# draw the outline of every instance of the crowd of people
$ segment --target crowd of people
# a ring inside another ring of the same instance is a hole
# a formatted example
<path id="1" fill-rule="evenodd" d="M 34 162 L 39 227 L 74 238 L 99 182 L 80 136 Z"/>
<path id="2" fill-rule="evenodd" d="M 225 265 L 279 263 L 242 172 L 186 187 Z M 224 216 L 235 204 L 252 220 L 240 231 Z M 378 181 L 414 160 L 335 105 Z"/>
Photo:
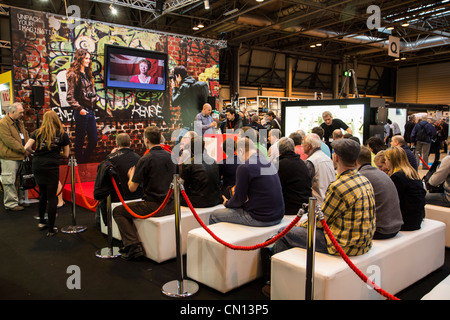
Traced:
<path id="1" fill-rule="evenodd" d="M 431 203 L 450 207 L 450 155 L 444 158 L 440 166 L 434 165 L 423 180 L 418 172 L 420 163 L 427 169 L 426 153 L 438 136 L 446 137 L 447 133 L 423 117 L 416 122 L 411 117 L 405 127 L 405 135 L 393 135 L 388 143 L 380 137 L 370 137 L 363 146 L 344 122 L 325 111 L 322 124 L 305 133 L 301 128 L 295 132 L 285 133 L 274 113 L 268 115 L 266 124 L 261 124 L 259 117 L 241 115 L 233 109 L 228 109 L 222 123 L 211 118 L 211 105 L 205 104 L 201 112 L 193 118 L 201 130 L 190 130 L 181 137 L 178 148 L 170 148 L 166 145 L 160 128 L 154 125 L 146 128 L 143 137 L 147 152 L 141 157 L 132 150 L 129 137 L 125 132 L 117 135 L 117 147 L 105 160 L 113 164 L 124 200 L 139 199 L 127 205 L 136 215 L 145 215 L 158 209 L 166 198 L 176 172 L 193 206 L 198 208 L 224 205 L 211 214 L 209 223 L 228 222 L 260 227 L 277 225 L 285 215 L 296 215 L 311 196 L 315 198 L 331 231 L 344 252 L 349 256 L 365 254 L 371 248 L 373 239 L 386 239 L 394 237 L 400 230 L 418 230 L 425 215 L 425 203 Z M 55 112 L 45 112 L 42 126 L 28 136 L 22 122 L 23 106 L 19 103 L 14 103 L 4 118 L 0 120 L 0 152 L 5 209 L 14 211 L 23 210 L 21 198 L 15 185 L 16 170 L 23 158 L 33 153 L 33 171 L 40 189 L 39 210 L 39 229 L 49 229 L 48 235 L 55 235 L 56 195 L 59 181 L 58 158 L 61 154 L 67 158 L 69 151 L 69 140 Z M 112 213 L 122 238 L 121 257 L 126 260 L 137 259 L 145 254 L 133 222 L 134 216 L 123 206 L 117 206 Z M 305 222 L 294 227 L 271 247 L 262 250 L 263 264 L 267 268 L 272 254 L 294 247 L 305 247 L 307 238 Z M 212 128 L 221 128 L 235 136 L 222 142 L 224 159 L 218 162 L 209 155 L 205 147 L 205 134 Z M 316 250 L 329 254 L 337 254 L 333 244 L 318 223 L 316 235 Z M 156 216 L 174 214 L 173 197 L 167 204 Z M 444 186 L 440 193 L 427 192 L 427 186 Z M 48 220 L 43 216 L 48 210 Z"/>

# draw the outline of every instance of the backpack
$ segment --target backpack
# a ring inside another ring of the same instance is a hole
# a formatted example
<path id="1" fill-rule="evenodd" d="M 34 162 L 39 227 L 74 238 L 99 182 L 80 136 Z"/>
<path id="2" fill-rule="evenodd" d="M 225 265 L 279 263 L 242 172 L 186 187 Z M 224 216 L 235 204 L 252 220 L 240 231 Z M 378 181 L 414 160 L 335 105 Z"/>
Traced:
<path id="1" fill-rule="evenodd" d="M 425 141 L 427 138 L 428 137 L 426 129 L 426 123 L 424 124 L 418 124 L 419 126 L 419 128 L 416 134 L 416 141 Z"/>
<path id="2" fill-rule="evenodd" d="M 208 102 L 209 90 L 208 84 L 206 82 L 202 81 L 197 81 L 191 86 L 193 89 L 194 94 L 197 98 L 198 104 L 198 109 L 200 112 L 203 108 L 203 105 Z M 212 106 L 213 108 L 216 106 Z"/>

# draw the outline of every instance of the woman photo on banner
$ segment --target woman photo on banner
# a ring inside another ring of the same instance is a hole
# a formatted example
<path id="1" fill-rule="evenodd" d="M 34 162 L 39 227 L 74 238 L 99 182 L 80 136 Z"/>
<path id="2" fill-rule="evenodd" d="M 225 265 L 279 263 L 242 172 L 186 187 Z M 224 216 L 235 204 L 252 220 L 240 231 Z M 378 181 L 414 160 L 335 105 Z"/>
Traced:
<path id="1" fill-rule="evenodd" d="M 62 148 L 63 152 L 62 155 L 67 158 L 70 151 L 70 141 L 68 136 L 65 132 L 57 113 L 51 110 L 44 114 L 42 123 L 39 129 L 35 130 L 31 135 L 25 146 L 25 150 L 34 155 L 32 163 L 32 169 L 36 182 L 39 187 L 39 222 L 38 227 L 41 231 L 48 228 L 47 236 L 55 235 L 58 230 L 55 226 L 56 215 L 58 200 L 57 193 L 59 182 L 59 160 Z M 45 220 L 45 213 L 48 212 L 48 221 Z M 31 148 L 36 145 L 35 151 Z"/>
<path id="2" fill-rule="evenodd" d="M 74 148 L 75 156 L 78 164 L 84 163 L 88 162 L 92 153 L 96 147 L 98 139 L 95 112 L 95 106 L 98 99 L 95 89 L 94 80 L 92 72 L 92 60 L 91 55 L 86 49 L 78 49 L 75 53 L 73 60 L 67 72 L 67 80 L 68 86 L 67 101 L 73 109 L 73 117 L 75 121 L 75 144 Z M 87 146 L 84 148 L 86 136 L 87 136 Z"/>

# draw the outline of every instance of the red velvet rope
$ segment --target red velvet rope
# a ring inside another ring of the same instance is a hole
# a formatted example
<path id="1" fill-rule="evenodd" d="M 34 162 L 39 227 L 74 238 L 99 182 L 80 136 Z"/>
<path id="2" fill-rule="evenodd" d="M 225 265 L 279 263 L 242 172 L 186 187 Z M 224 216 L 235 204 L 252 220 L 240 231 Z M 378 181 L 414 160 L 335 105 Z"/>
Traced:
<path id="1" fill-rule="evenodd" d="M 337 242 L 326 223 L 325 219 L 321 219 L 320 222 L 321 222 L 323 227 L 334 246 L 344 260 L 355 273 L 359 276 L 361 280 L 370 285 L 379 293 L 383 296 L 390 300 L 400 300 L 398 298 L 382 289 L 373 282 L 356 267 L 351 261 Z"/>
<path id="2" fill-rule="evenodd" d="M 79 175 L 78 166 L 75 166 L 75 170 L 76 172 L 77 178 L 81 193 L 82 197 L 83 200 L 86 205 L 89 209 L 93 209 L 94 208 L 98 205 L 99 201 L 96 201 L 93 205 L 89 204 L 84 194 L 84 192 L 82 188 L 80 176 Z"/>
<path id="3" fill-rule="evenodd" d="M 64 185 L 66 184 L 68 177 L 68 175 L 70 170 L 70 166 L 68 166 L 68 170 L 67 168 L 65 178 L 64 180 L 64 183 L 62 183 L 62 187 L 59 193 L 57 193 L 57 197 L 58 196 L 62 193 L 64 189 Z"/>
<path id="4" fill-rule="evenodd" d="M 258 244 L 251 246 L 239 246 L 228 243 L 217 237 L 203 222 L 199 217 L 192 205 L 186 194 L 184 190 L 181 190 L 181 193 L 194 216 L 199 223 L 215 240 L 231 249 L 236 250 L 244 250 L 248 251 L 258 249 L 269 245 L 275 242 L 285 235 L 286 233 L 290 231 L 295 224 L 300 220 L 300 216 L 296 216 L 292 222 L 281 232 L 272 238 L 263 243 Z"/>
<path id="5" fill-rule="evenodd" d="M 140 219 L 146 219 L 156 214 L 162 210 L 167 204 L 173 192 L 173 188 L 170 188 L 166 197 L 160 207 L 158 208 L 153 212 L 147 215 L 143 216 L 137 214 L 132 211 L 124 201 L 124 200 L 116 183 L 114 178 L 111 175 L 111 179 L 114 186 L 116 192 L 122 204 L 128 212 L 129 213 L 134 217 Z"/>
<path id="6" fill-rule="evenodd" d="M 423 164 L 427 167 L 428 171 L 430 169 L 429 165 L 425 162 L 421 156 L 419 154 L 419 158 Z"/>

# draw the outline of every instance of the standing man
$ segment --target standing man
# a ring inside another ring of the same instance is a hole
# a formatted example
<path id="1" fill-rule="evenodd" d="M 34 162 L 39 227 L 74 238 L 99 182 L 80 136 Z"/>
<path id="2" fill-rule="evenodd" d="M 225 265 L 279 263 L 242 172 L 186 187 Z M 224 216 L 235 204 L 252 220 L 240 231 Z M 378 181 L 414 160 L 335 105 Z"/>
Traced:
<path id="1" fill-rule="evenodd" d="M 424 162 L 428 165 L 428 158 L 430 150 L 431 142 L 436 136 L 437 132 L 433 125 L 427 121 L 427 116 L 425 113 L 421 118 L 417 124 L 414 127 L 411 134 L 411 143 L 416 146 L 416 160 L 418 167 L 421 162 L 418 155 L 421 155 Z M 421 169 L 428 170 L 424 164 Z"/>
<path id="2" fill-rule="evenodd" d="M 29 154 L 24 147 L 29 137 L 28 133 L 25 129 L 22 119 L 24 114 L 24 109 L 22 103 L 17 102 L 10 105 L 8 114 L 0 120 L 0 145 L 1 175 L 4 192 L 4 205 L 6 210 L 17 211 L 24 210 L 24 206 L 29 206 L 28 204 L 22 203 L 23 199 L 23 194 L 17 184 L 17 172 L 21 163 Z"/>
<path id="3" fill-rule="evenodd" d="M 325 142 L 329 147 L 331 152 L 331 149 L 332 151 L 331 144 L 332 140 L 330 141 L 333 137 L 332 138 L 333 131 L 337 129 L 341 129 L 345 130 L 348 134 L 353 134 L 352 130 L 343 121 L 339 119 L 333 119 L 331 112 L 327 111 L 326 111 L 322 113 L 322 118 L 324 122 L 319 126 L 322 127 L 324 131 L 324 138 Z"/>
<path id="4" fill-rule="evenodd" d="M 279 129 L 281 132 L 281 127 L 280 123 L 275 114 L 273 111 L 268 111 L 266 115 L 267 115 L 267 119 L 269 124 L 269 128 L 267 129 Z"/>
<path id="5" fill-rule="evenodd" d="M 195 118 L 195 126 L 194 131 L 199 130 L 201 127 L 202 132 L 201 132 L 203 136 L 206 133 L 213 133 L 213 128 L 216 128 L 217 123 L 213 119 L 211 116 L 212 108 L 210 104 L 206 102 L 203 106 L 202 112 L 198 113 L 196 117 Z M 200 134 L 200 132 L 196 133 Z"/>

